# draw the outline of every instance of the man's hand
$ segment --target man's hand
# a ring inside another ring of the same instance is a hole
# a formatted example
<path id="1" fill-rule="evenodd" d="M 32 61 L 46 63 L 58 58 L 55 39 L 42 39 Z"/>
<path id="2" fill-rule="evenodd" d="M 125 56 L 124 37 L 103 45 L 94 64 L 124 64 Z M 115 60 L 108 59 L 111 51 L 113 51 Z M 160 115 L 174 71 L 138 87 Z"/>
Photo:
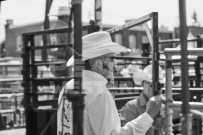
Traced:
<path id="1" fill-rule="evenodd" d="M 153 128 L 156 129 L 160 129 L 158 130 L 162 129 L 164 132 L 167 127 L 166 122 L 166 121 L 165 117 L 159 116 L 160 117 L 156 117 L 155 116 L 154 121 L 152 125 Z"/>
<path id="2" fill-rule="evenodd" d="M 163 97 L 159 95 L 158 96 L 154 96 L 150 98 L 147 104 L 146 108 L 146 112 L 154 119 L 160 112 L 161 106 L 163 102 Z"/>

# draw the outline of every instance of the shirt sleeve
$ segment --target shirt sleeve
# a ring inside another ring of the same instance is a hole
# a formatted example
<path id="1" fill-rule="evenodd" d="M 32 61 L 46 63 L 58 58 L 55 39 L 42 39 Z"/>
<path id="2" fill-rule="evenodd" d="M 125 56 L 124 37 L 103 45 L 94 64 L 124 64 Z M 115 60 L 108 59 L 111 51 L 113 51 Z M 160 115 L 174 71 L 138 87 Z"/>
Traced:
<path id="1" fill-rule="evenodd" d="M 122 121 L 123 119 L 125 123 L 129 122 L 129 121 L 133 120 L 139 116 L 139 114 L 136 106 L 131 105 L 128 101 L 125 106 L 122 108 L 121 113 Z"/>
<path id="2" fill-rule="evenodd" d="M 120 119 L 118 115 L 117 109 L 115 105 L 115 103 L 111 95 L 110 94 L 102 93 L 104 94 L 100 94 L 93 99 L 92 100 L 87 106 L 90 124 L 93 131 L 95 135 L 142 135 L 146 133 L 146 132 L 150 127 L 153 121 L 151 117 L 146 113 L 145 113 L 141 115 L 136 119 L 133 120 L 129 122 L 123 127 L 121 127 L 120 123 Z"/>
<path id="3" fill-rule="evenodd" d="M 153 120 L 146 112 L 144 113 L 135 119 L 129 122 L 124 126 L 119 129 L 121 130 L 116 131 L 116 135 L 144 135 L 150 127 L 152 125 L 153 121 Z"/>

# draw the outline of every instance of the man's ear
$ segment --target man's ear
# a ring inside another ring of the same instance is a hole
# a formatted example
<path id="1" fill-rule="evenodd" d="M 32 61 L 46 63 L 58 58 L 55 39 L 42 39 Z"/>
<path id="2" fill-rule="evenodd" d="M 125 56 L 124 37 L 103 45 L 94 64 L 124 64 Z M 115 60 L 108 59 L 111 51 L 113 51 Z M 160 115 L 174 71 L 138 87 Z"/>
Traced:
<path id="1" fill-rule="evenodd" d="M 144 86 L 144 82 L 146 81 L 142 81 L 142 86 Z"/>

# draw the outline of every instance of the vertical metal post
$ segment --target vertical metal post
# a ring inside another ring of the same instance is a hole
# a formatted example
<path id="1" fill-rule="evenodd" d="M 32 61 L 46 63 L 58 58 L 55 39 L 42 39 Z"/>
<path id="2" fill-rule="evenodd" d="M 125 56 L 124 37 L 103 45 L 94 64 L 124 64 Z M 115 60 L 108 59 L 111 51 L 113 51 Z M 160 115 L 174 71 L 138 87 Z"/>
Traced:
<path id="1" fill-rule="evenodd" d="M 0 0 L 0 24 L 1 26 L 1 2 L 6 0 Z M 0 51 L 1 49 L 2 51 L 2 47 L 3 43 L 0 47 Z M 0 58 L 2 56 L 1 51 L 0 52 Z M 1 32 L 0 33 L 0 39 L 1 37 Z M 0 26 L 0 31 L 1 31 L 1 27 Z"/>
<path id="2" fill-rule="evenodd" d="M 196 87 L 200 87 L 201 81 L 201 72 L 200 71 L 201 67 L 200 69 L 201 56 L 198 56 L 198 57 L 195 63 L 195 73 L 197 78 L 196 83 Z M 201 39 L 199 35 L 197 37 L 197 48 L 201 48 L 202 47 L 201 44 Z M 200 96 L 201 98 L 201 95 Z"/>
<path id="3" fill-rule="evenodd" d="M 151 14 L 152 16 L 152 32 L 153 30 L 152 36 L 153 40 L 152 47 L 152 64 L 153 70 L 152 75 L 153 85 L 153 89 L 152 87 L 154 94 L 155 95 L 159 95 L 160 90 L 159 79 L 159 56 L 158 39 L 158 14 L 159 13 L 155 12 Z M 154 132 L 154 134 L 158 135 L 160 134 L 160 130 L 156 129 Z"/>
<path id="4" fill-rule="evenodd" d="M 182 58 L 181 59 L 181 75 L 182 89 L 181 94 L 182 98 L 182 112 L 181 127 L 182 131 L 181 132 L 182 135 L 191 135 L 192 127 L 192 120 L 191 122 L 192 117 L 190 113 L 189 102 L 189 98 L 188 81 L 188 62 L 187 53 L 188 55 L 187 46 L 187 32 L 186 15 L 186 5 L 185 0 L 179 0 L 179 10 L 180 28 L 180 36 L 181 50 L 180 54 Z"/>
<path id="5" fill-rule="evenodd" d="M 32 133 L 32 123 L 29 121 L 32 119 L 31 108 L 31 100 L 29 96 L 30 90 L 30 75 L 29 58 L 29 53 L 28 49 L 29 41 L 29 36 L 23 35 L 23 51 L 22 55 L 23 61 L 23 68 L 22 72 L 23 76 L 23 81 L 22 85 L 24 88 L 24 101 L 25 115 L 26 131 L 26 135 L 31 135 Z"/>
<path id="6" fill-rule="evenodd" d="M 166 101 L 168 101 L 170 99 L 172 99 L 172 64 L 171 55 L 166 55 L 166 91 L 165 89 Z M 166 126 L 167 126 L 165 130 L 165 134 L 168 135 L 173 135 L 173 131 L 172 126 L 173 126 L 172 119 L 172 115 L 173 111 L 169 106 L 169 102 L 166 102 L 165 107 L 166 105 L 165 117 L 166 115 Z"/>
<path id="7" fill-rule="evenodd" d="M 152 60 L 153 72 L 152 77 L 153 83 L 153 87 L 154 95 L 158 95 L 159 93 L 159 67 L 158 69 L 159 63 L 159 52 L 158 39 L 159 39 L 158 35 L 159 37 L 158 32 L 158 14 L 159 13 L 156 12 L 152 13 L 152 32 L 153 30 L 152 36 L 153 40 L 152 51 Z"/>
<path id="8" fill-rule="evenodd" d="M 83 116 L 84 102 L 84 98 L 82 95 L 82 70 L 84 67 L 83 68 L 82 55 L 82 15 L 82 0 L 72 0 L 73 11 L 74 19 L 74 51 L 75 49 L 74 56 L 75 61 L 74 66 L 74 89 L 77 93 L 77 94 L 74 100 L 72 100 L 73 116 L 73 135 L 83 135 Z"/>
<path id="9" fill-rule="evenodd" d="M 195 84 L 196 82 L 195 87 L 201 87 L 201 74 L 200 69 L 201 71 L 200 65 L 202 56 L 198 56 L 196 61 L 195 62 L 195 74 L 197 78 L 197 80 L 195 82 Z M 202 134 L 202 120 L 200 120 L 196 119 L 194 124 L 196 125 L 196 134 Z M 197 48 L 201 48 L 202 47 L 201 43 L 202 41 L 200 35 L 197 35 Z M 193 94 L 198 98 L 196 98 L 196 102 L 201 102 L 202 98 L 201 98 L 202 96 L 203 95 L 197 92 Z"/>
<path id="10" fill-rule="evenodd" d="M 50 10 L 51 5 L 53 0 L 46 0 L 45 16 L 44 25 L 44 29 L 49 29 L 50 25 L 49 24 L 49 19 L 48 14 Z M 48 56 L 47 51 L 48 50 L 44 49 L 42 51 L 42 60 L 45 60 L 43 61 L 47 60 Z M 43 37 L 43 46 L 47 46 L 48 38 L 47 40 L 47 35 L 43 35 L 42 39 Z"/>
<path id="11" fill-rule="evenodd" d="M 38 67 L 34 66 L 35 60 L 35 49 L 30 49 L 30 60 L 31 68 L 30 66 L 31 71 L 31 75 L 32 79 L 35 78 L 37 78 L 37 68 Z M 32 96 L 32 108 L 37 108 L 38 96 Z M 32 81 L 32 86 L 31 90 L 32 88 L 32 93 L 35 93 L 36 94 L 38 90 L 37 89 L 37 85 L 35 81 Z M 33 34 L 31 37 L 30 35 L 30 48 L 34 48 L 35 47 L 35 43 L 34 36 Z"/>
<path id="12" fill-rule="evenodd" d="M 99 25 L 100 26 L 100 30 L 102 30 L 102 0 L 95 0 L 95 20 L 98 26 Z"/>

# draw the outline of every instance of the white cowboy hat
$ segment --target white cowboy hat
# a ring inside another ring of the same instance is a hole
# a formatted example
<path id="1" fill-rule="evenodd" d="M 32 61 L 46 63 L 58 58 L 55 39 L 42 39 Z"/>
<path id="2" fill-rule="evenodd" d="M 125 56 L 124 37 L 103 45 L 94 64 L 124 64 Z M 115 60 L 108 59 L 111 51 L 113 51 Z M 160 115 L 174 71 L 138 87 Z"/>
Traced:
<path id="1" fill-rule="evenodd" d="M 104 31 L 98 31 L 100 32 L 96 32 L 83 36 L 82 41 L 83 42 L 82 49 L 83 54 L 82 55 L 82 59 L 83 61 L 97 57 L 107 54 L 112 53 L 116 54 L 120 54 L 121 52 L 125 52 L 129 51 L 129 49 L 112 41 L 111 37 L 109 33 Z M 68 61 L 67 64 L 67 66 L 69 66 L 73 65 L 74 61 L 73 55 Z M 79 53 L 78 55 L 80 55 Z"/>
<path id="2" fill-rule="evenodd" d="M 49 16 L 69 16 L 70 14 L 70 8 L 66 6 L 62 6 L 58 8 L 58 14 L 53 15 L 55 14 L 49 14 Z"/>
<path id="3" fill-rule="evenodd" d="M 149 65 L 145 67 L 143 71 L 135 71 L 133 74 L 133 80 L 136 85 L 141 85 L 142 83 L 142 81 L 152 82 L 152 71 L 153 73 L 152 69 L 152 65 Z M 162 84 L 166 83 L 165 82 L 164 74 L 162 69 L 159 65 L 159 82 Z"/>

